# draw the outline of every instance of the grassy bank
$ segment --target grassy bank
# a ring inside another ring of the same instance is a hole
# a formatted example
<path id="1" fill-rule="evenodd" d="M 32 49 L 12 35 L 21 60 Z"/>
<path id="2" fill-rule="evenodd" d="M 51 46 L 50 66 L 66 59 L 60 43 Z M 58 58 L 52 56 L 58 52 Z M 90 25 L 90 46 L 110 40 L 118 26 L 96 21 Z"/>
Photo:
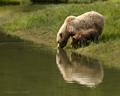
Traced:
<path id="1" fill-rule="evenodd" d="M 32 4 L 37 3 L 91 3 L 97 1 L 108 1 L 106 0 L 0 0 L 0 5 L 14 5 L 23 4 L 27 4 L 34 3 Z"/>
<path id="2" fill-rule="evenodd" d="M 55 4 L 33 5 L 29 5 L 13 6 L 9 6 L 9 11 L 7 7 L 5 12 L 0 11 L 1 15 L 0 14 L 1 27 L 4 33 L 5 32 L 6 34 L 10 34 L 14 36 L 18 36 L 23 39 L 28 40 L 30 40 L 37 43 L 42 43 L 49 46 L 54 47 L 58 46 L 57 45 L 56 39 L 56 35 L 59 29 L 64 21 L 65 18 L 70 15 L 74 15 L 77 16 L 84 13 L 88 11 L 96 11 L 103 15 L 105 19 L 105 27 L 104 31 L 99 39 L 99 42 L 97 43 L 92 43 L 88 46 L 83 48 L 76 49 L 73 49 L 71 50 L 81 54 L 87 55 L 94 58 L 99 58 L 103 60 L 107 60 L 112 62 L 116 64 L 119 64 L 120 60 L 120 1 L 118 0 L 109 0 L 111 1 L 100 2 L 96 2 L 89 4 L 61 4 L 53 5 Z M 0 9 L 5 9 L 5 7 L 0 7 Z M 70 47 L 70 44 L 68 44 L 67 47 Z"/>
<path id="3" fill-rule="evenodd" d="M 30 0 L 0 0 L 0 5 L 13 5 L 26 4 L 31 3 Z"/>
<path id="4" fill-rule="evenodd" d="M 9 5 L 7 4 L 12 4 L 16 5 L 21 3 L 21 0 L 0 0 L 0 5 L 7 5 L 5 4 Z"/>

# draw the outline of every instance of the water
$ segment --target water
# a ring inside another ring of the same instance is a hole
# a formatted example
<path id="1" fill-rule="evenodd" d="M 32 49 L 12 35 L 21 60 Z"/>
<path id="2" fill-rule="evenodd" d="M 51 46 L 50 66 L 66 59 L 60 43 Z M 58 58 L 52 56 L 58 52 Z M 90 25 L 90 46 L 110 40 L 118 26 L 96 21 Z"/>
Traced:
<path id="1" fill-rule="evenodd" d="M 97 60 L 92 59 L 87 57 L 72 53 L 67 54 L 64 50 L 56 50 L 56 48 L 53 49 L 54 53 L 45 48 L 39 47 L 37 47 L 27 42 L 19 41 L 21 40 L 11 38 L 10 36 L 0 35 L 0 88 L 0 96 L 114 96 L 119 96 L 120 94 L 120 70 L 115 68 L 110 68 L 106 65 L 102 64 Z"/>

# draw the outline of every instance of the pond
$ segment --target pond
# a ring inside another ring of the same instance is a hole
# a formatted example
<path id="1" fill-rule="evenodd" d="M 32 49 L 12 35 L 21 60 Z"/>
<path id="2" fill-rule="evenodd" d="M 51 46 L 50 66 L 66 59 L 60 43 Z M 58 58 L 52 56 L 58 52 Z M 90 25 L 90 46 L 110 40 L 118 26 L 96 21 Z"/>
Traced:
<path id="1" fill-rule="evenodd" d="M 0 95 L 3 96 L 114 96 L 119 96 L 120 94 L 120 69 L 110 68 L 97 60 L 87 57 L 73 53 L 68 54 L 63 50 L 61 49 L 57 50 L 53 49 L 54 52 L 49 51 L 48 48 L 45 48 L 41 46 L 37 47 L 31 44 L 32 43 L 25 42 L 15 38 L 11 38 L 10 36 L 2 35 L 0 35 L 0 88 Z"/>

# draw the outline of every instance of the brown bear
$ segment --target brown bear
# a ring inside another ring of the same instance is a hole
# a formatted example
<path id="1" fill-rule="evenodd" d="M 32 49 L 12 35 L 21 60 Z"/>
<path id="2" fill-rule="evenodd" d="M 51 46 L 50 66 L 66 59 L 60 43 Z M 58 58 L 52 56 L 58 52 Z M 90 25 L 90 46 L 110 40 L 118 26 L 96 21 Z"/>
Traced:
<path id="1" fill-rule="evenodd" d="M 99 35 L 97 31 L 98 30 L 93 29 L 90 29 L 86 30 L 82 30 L 77 33 L 72 37 L 71 38 L 71 47 L 75 47 L 74 48 L 78 46 L 79 43 L 80 47 L 83 45 L 83 46 L 88 45 L 88 40 L 95 41 L 95 40 L 98 41 Z"/>
<path id="2" fill-rule="evenodd" d="M 100 14 L 96 12 L 92 11 L 91 12 L 87 12 L 81 15 L 76 17 L 77 16 L 68 16 L 65 20 L 59 31 L 57 35 L 58 48 L 62 48 L 65 47 L 70 36 L 74 36 L 75 34 L 81 30 L 84 30 L 93 29 L 97 30 L 98 34 L 100 35 L 102 32 L 104 28 L 104 17 Z"/>

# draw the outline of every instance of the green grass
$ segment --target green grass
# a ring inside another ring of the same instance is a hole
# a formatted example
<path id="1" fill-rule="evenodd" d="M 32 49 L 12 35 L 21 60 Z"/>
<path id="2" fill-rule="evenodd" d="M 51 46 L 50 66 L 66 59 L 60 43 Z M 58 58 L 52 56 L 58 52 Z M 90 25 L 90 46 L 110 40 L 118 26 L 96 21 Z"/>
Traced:
<path id="1" fill-rule="evenodd" d="M 99 39 L 99 42 L 95 43 L 91 43 L 89 46 L 82 48 L 76 49 L 72 49 L 72 51 L 89 56 L 93 58 L 97 58 L 102 60 L 106 60 L 112 62 L 116 64 L 119 64 L 120 60 L 120 4 L 119 0 L 109 1 L 103 2 L 96 2 L 89 4 L 58 4 L 56 5 L 52 4 L 46 5 L 48 4 L 40 5 L 31 5 L 11 6 L 8 10 L 10 11 L 6 10 L 6 14 L 3 14 L 3 16 L 0 15 L 0 21 L 3 22 L 1 25 L 3 32 L 7 33 L 5 34 L 10 34 L 14 36 L 18 36 L 23 39 L 28 40 L 30 40 L 37 43 L 42 43 L 49 46 L 54 47 L 56 47 L 57 46 L 56 37 L 58 31 L 67 16 L 72 15 L 78 16 L 88 11 L 96 11 L 103 15 L 105 19 L 105 27 L 103 32 Z M 70 44 L 68 44 L 67 47 L 70 47 Z M 3 8 L 1 7 L 0 7 L 1 10 Z M 2 15 L 2 10 L 1 13 Z"/>
<path id="2" fill-rule="evenodd" d="M 117 40 L 110 40 L 104 43 L 105 42 L 93 43 L 92 43 L 87 47 L 75 50 L 74 51 L 76 52 L 84 55 L 84 54 L 88 56 L 97 59 L 95 58 L 102 60 L 106 60 L 104 61 L 108 60 L 106 61 L 111 62 L 115 64 L 119 64 L 120 60 L 120 39 L 115 39 Z"/>
<path id="3" fill-rule="evenodd" d="M 33 3 L 31 1 L 33 0 L 0 0 L 0 5 L 6 5 L 11 4 L 15 5 L 22 4 L 26 4 Z M 90 3 L 96 1 L 107 1 L 105 0 L 69 0 L 66 2 L 71 3 Z M 44 2 L 48 3 L 46 2 L 51 3 L 55 2 L 58 3 L 64 3 L 67 1 L 65 0 L 58 0 L 58 2 L 55 1 L 57 0 L 36 0 L 37 3 L 38 2 L 42 2 L 40 1 Z M 34 0 L 34 1 L 35 1 L 35 0 Z"/>
<path id="4" fill-rule="evenodd" d="M 70 2 L 74 3 L 72 2 L 77 3 L 88 3 L 88 4 L 93 2 L 100 1 L 109 1 L 107 0 L 68 0 L 68 2 Z"/>
<path id="5" fill-rule="evenodd" d="M 0 0 L 0 5 L 12 5 L 10 4 L 14 5 L 23 4 L 27 4 L 31 3 L 30 0 Z"/>
<path id="6" fill-rule="evenodd" d="M 0 0 L 0 5 L 12 4 L 17 5 L 15 4 L 20 4 L 21 2 L 21 0 Z"/>

